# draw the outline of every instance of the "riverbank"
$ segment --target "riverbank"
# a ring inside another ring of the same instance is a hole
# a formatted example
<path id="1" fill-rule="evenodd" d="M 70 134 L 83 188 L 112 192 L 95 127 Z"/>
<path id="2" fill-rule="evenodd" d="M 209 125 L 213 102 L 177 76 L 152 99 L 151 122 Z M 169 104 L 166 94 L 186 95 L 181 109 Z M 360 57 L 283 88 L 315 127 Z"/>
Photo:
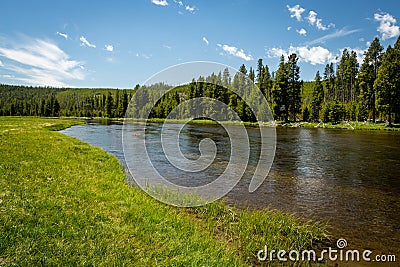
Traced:
<path id="1" fill-rule="evenodd" d="M 321 123 L 313 122 L 293 122 L 287 123 L 281 122 L 276 125 L 279 127 L 294 127 L 315 128 L 339 129 L 356 130 L 375 130 L 396 131 L 400 131 L 400 124 L 394 124 L 390 128 L 387 123 L 381 123 L 361 122 L 351 121 L 349 122 L 331 123 L 327 123 L 319 122 Z"/>
<path id="2" fill-rule="evenodd" d="M 54 131 L 82 122 L 54 119 L 2 117 L 0 121 L 0 151 L 3 156 L 0 165 L 0 265 L 147 265 L 159 265 L 166 266 L 177 265 L 230 266 L 255 265 L 259 263 L 256 256 L 258 250 L 263 249 L 265 245 L 269 248 L 290 250 L 319 249 L 327 239 L 325 227 L 314 223 L 305 223 L 293 216 L 270 210 L 253 211 L 237 210 L 220 203 L 189 209 L 171 207 L 155 200 L 140 190 L 127 185 L 124 172 L 118 160 L 100 149 Z"/>
<path id="3" fill-rule="evenodd" d="M 400 124 L 394 124 L 389 128 L 388 123 L 382 122 L 378 123 L 366 122 L 360 122 L 354 121 L 334 123 L 312 122 L 287 122 L 289 123 L 275 121 L 277 122 L 266 123 L 262 125 L 265 126 L 289 127 L 294 128 L 298 127 L 311 128 L 321 128 L 334 129 L 357 130 L 371 130 L 378 131 L 382 130 L 387 131 L 400 131 Z M 159 119 L 155 118 L 146 120 L 135 119 L 131 119 L 125 120 L 125 118 L 99 118 L 77 117 L 72 118 L 70 117 L 62 117 L 62 119 L 69 119 L 82 120 L 86 121 L 91 120 L 102 122 L 105 124 L 110 123 L 131 123 L 129 122 L 136 123 L 186 123 L 187 120 Z M 253 127 L 257 127 L 259 126 L 257 122 L 224 121 L 224 123 L 228 124 L 239 125 L 243 125 Z M 191 124 L 209 124 L 214 125 L 219 123 L 213 120 L 199 119 L 191 120 L 187 123 Z"/>

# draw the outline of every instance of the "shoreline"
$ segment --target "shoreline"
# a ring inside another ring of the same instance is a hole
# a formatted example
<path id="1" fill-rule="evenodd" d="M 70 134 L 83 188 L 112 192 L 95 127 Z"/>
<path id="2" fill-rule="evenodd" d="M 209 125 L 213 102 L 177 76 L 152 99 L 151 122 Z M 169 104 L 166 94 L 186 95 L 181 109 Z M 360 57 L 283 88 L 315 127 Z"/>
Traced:
<path id="1" fill-rule="evenodd" d="M 279 121 L 272 122 L 262 123 L 261 126 L 269 127 L 296 128 L 313 128 L 330 129 L 353 130 L 385 131 L 400 131 L 400 124 L 394 124 L 390 128 L 387 123 L 382 123 L 360 122 L 354 121 L 334 123 L 312 122 L 289 122 L 287 123 Z M 130 122 L 145 123 L 145 122 L 152 123 L 184 123 L 188 120 L 160 119 L 136 119 L 114 118 L 79 118 L 79 117 L 75 119 L 78 119 L 100 121 L 104 121 L 119 122 L 123 123 L 126 121 Z M 251 122 L 229 121 L 224 121 L 224 123 L 235 125 L 242 125 L 252 127 L 257 127 L 259 126 L 258 122 Z M 214 125 L 219 123 L 212 120 L 198 120 L 194 119 L 187 122 L 190 124 L 202 124 L 206 125 L 209 124 Z M 66 117 L 62 119 L 69 119 Z"/>
<path id="2" fill-rule="evenodd" d="M 263 127 L 296 128 L 314 128 L 329 129 L 352 130 L 381 131 L 400 131 L 400 124 L 394 124 L 390 128 L 386 122 L 375 123 L 367 122 L 348 121 L 336 123 L 310 122 L 291 122 L 275 121 L 260 124 Z M 46 117 L 24 116 L 0 116 L 0 118 L 13 118 L 52 119 L 76 121 L 80 121 L 85 122 L 89 121 L 104 122 L 104 124 L 113 123 L 118 123 L 122 124 L 126 122 L 139 123 L 185 123 L 189 120 L 161 119 L 154 118 L 152 119 L 136 119 L 116 118 L 94 117 Z M 224 121 L 224 123 L 234 125 L 242 125 L 250 127 L 259 127 L 259 122 Z M 192 124 L 214 125 L 219 123 L 212 120 L 198 119 L 192 119 L 187 123 Z"/>

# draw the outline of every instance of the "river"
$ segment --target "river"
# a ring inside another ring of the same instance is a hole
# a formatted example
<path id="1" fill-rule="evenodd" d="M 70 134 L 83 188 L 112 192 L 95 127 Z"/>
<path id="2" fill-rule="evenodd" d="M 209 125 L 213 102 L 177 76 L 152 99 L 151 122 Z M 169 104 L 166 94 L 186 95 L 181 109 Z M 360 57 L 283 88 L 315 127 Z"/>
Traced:
<path id="1" fill-rule="evenodd" d="M 333 129 L 276 128 L 276 153 L 269 175 L 262 185 L 253 193 L 248 192 L 252 161 L 243 178 L 225 198 L 227 203 L 243 208 L 271 208 L 293 213 L 305 220 L 310 219 L 328 223 L 328 228 L 334 240 L 341 237 L 346 239 L 350 247 L 356 249 L 369 249 L 375 252 L 400 255 L 400 133 L 385 131 L 356 131 Z M 189 180 L 160 156 L 161 146 L 159 142 L 153 142 L 148 148 L 149 155 L 155 157 L 155 167 L 170 179 L 182 184 L 193 183 L 197 185 L 206 184 L 220 175 L 226 167 L 230 151 L 229 139 L 219 126 L 192 124 L 186 126 L 180 134 L 182 150 L 190 155 L 198 153 L 198 143 L 205 138 L 211 138 L 217 143 L 218 155 L 217 160 L 204 172 L 192 174 Z M 124 156 L 121 143 L 123 126 L 118 124 L 103 125 L 97 122 L 90 122 L 82 126 L 74 126 L 61 132 L 103 149 L 117 157 L 124 163 Z M 157 140 L 159 125 L 153 124 L 147 126 L 146 138 Z M 257 157 L 257 140 L 252 145 L 251 158 Z M 254 128 L 246 128 L 250 136 L 257 136 L 258 131 Z M 135 129 L 144 125 L 129 125 L 134 136 Z"/>

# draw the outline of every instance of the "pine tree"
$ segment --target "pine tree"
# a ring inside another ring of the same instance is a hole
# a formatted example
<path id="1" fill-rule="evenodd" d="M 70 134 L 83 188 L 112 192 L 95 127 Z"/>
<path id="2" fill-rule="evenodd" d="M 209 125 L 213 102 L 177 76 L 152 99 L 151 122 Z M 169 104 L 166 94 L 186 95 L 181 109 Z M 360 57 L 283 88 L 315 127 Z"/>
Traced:
<path id="1" fill-rule="evenodd" d="M 324 98 L 324 92 L 319 71 L 317 71 L 315 78 L 315 82 L 313 86 L 313 90 L 311 102 L 311 119 L 315 121 L 319 120 L 319 115 Z"/>
<path id="2" fill-rule="evenodd" d="M 391 45 L 387 49 L 382 58 L 381 66 L 378 71 L 374 86 L 376 89 L 376 102 L 378 110 L 383 112 L 388 116 L 388 120 L 390 127 L 392 124 L 392 113 L 395 113 L 395 123 L 400 119 L 399 113 L 400 113 L 399 107 L 400 103 L 400 36 L 392 49 Z"/>
<path id="3" fill-rule="evenodd" d="M 296 117 L 301 111 L 301 90 L 303 83 L 300 79 L 300 69 L 298 65 L 297 66 L 298 59 L 297 55 L 294 53 L 289 56 L 287 64 L 288 74 L 288 109 L 289 113 L 292 117 L 293 121 L 296 121 Z"/>
<path id="4" fill-rule="evenodd" d="M 284 59 L 284 57 L 282 54 L 280 62 L 275 78 L 273 85 L 272 93 L 273 97 L 273 111 L 277 119 L 282 119 L 287 122 L 288 118 L 288 73 L 287 66 Z"/>
<path id="5" fill-rule="evenodd" d="M 108 94 L 106 100 L 106 116 L 110 118 L 114 117 L 113 116 L 113 108 L 114 104 L 113 97 L 111 92 L 108 92 Z"/>
<path id="6" fill-rule="evenodd" d="M 324 75 L 324 79 L 326 87 L 325 102 L 332 101 L 335 99 L 336 92 L 335 94 L 335 75 L 333 63 L 332 63 L 325 65 Z"/>
<path id="7" fill-rule="evenodd" d="M 359 76 L 360 84 L 359 82 L 361 96 L 364 103 L 368 109 L 372 114 L 372 119 L 375 124 L 376 113 L 375 102 L 376 97 L 374 83 L 376 79 L 378 70 L 381 64 L 383 47 L 381 45 L 378 38 L 375 38 L 365 54 L 364 60 L 360 70 Z"/>
<path id="8" fill-rule="evenodd" d="M 252 67 L 250 67 L 249 72 L 248 78 L 252 81 L 255 82 L 255 75 L 254 71 Z"/>

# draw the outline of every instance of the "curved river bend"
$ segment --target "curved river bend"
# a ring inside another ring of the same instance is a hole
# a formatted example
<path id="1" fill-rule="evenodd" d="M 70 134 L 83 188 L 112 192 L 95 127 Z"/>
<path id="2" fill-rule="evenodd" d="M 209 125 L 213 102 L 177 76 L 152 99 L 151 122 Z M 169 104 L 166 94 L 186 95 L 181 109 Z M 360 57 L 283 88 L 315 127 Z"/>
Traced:
<path id="1" fill-rule="evenodd" d="M 277 142 L 275 159 L 267 179 L 254 193 L 248 193 L 248 186 L 255 163 L 250 160 L 250 165 L 242 179 L 226 197 L 226 201 L 239 207 L 263 208 L 268 207 L 295 213 L 302 218 L 328 222 L 330 231 L 335 238 L 345 238 L 353 249 L 369 249 L 377 252 L 400 255 L 400 133 L 396 132 L 356 131 L 329 129 L 277 128 Z M 201 185 L 210 182 L 223 172 L 229 159 L 230 147 L 228 138 L 218 125 L 186 125 L 179 136 L 182 151 L 189 157 L 199 155 L 198 144 L 203 138 L 211 138 L 216 142 L 218 151 L 217 159 L 206 171 L 195 174 L 190 177 L 168 164 L 160 152 L 159 132 L 161 125 L 156 124 L 146 126 L 146 140 L 149 140 L 148 151 L 158 171 L 176 183 Z M 124 162 L 121 140 L 123 125 L 101 125 L 95 122 L 90 122 L 83 126 L 74 126 L 60 132 L 79 139 L 92 145 L 97 146 L 114 155 Z M 251 158 L 257 158 L 257 150 L 259 143 L 251 141 Z M 144 125 L 128 125 L 133 138 L 137 129 Z M 257 129 L 247 128 L 249 136 L 257 137 Z"/>

